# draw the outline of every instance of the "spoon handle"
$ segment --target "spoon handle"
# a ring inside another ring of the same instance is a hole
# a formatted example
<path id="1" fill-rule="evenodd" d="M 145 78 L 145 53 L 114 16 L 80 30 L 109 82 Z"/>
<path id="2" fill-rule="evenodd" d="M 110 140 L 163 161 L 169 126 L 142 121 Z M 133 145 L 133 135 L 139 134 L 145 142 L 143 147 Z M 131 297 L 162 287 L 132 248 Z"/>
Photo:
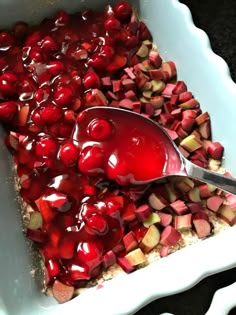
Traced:
<path id="1" fill-rule="evenodd" d="M 184 158 L 183 157 L 183 162 L 187 176 L 191 177 L 198 180 L 214 185 L 223 190 L 230 193 L 235 194 L 236 194 L 236 179 L 234 178 L 225 176 L 215 172 L 209 171 L 196 165 L 192 163 L 188 160 Z"/>

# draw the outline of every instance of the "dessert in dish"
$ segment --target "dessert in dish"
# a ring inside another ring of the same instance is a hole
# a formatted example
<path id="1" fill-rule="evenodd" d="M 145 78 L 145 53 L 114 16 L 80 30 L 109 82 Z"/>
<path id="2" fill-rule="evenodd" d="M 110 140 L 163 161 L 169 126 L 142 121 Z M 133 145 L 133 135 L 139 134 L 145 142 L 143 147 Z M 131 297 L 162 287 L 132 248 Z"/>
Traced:
<path id="1" fill-rule="evenodd" d="M 19 192 L 24 202 L 26 235 L 35 242 L 44 260 L 45 270 L 45 285 L 60 303 L 68 301 L 83 288 L 122 271 L 131 272 L 157 258 L 165 256 L 181 247 L 211 235 L 235 222 L 235 196 L 218 191 L 215 187 L 187 178 L 174 178 L 163 184 L 154 184 L 150 186 L 129 186 L 109 180 L 100 170 L 103 157 L 100 148 L 81 150 L 80 143 L 72 138 L 74 129 L 85 109 L 92 106 L 112 106 L 132 110 L 155 120 L 164 126 L 183 154 L 196 164 L 215 170 L 220 168 L 223 148 L 220 143 L 211 141 L 210 117 L 207 112 L 202 112 L 199 104 L 183 81 L 177 80 L 174 61 L 163 61 L 152 41 L 151 34 L 143 22 L 139 21 L 128 3 L 119 1 L 113 8 L 109 6 L 102 12 L 86 11 L 69 15 L 63 10 L 50 19 L 45 19 L 39 26 L 29 26 L 22 22 L 16 23 L 13 31 L 1 31 L 0 36 L 0 92 L 1 96 L 0 118 L 7 130 L 6 144 L 13 153 L 19 185 Z M 110 127 L 105 123 L 93 127 L 90 132 L 102 138 Z M 121 160 L 120 167 L 124 167 Z"/>

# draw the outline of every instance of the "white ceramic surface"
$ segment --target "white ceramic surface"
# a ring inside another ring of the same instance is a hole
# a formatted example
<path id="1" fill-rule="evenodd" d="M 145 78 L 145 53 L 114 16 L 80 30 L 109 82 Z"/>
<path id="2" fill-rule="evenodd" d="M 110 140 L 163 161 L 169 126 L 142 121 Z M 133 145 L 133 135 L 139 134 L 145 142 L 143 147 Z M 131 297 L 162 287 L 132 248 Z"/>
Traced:
<path id="1" fill-rule="evenodd" d="M 53 299 L 45 297 L 40 292 L 36 282 L 31 275 L 31 257 L 29 247 L 23 235 L 20 224 L 20 213 L 15 210 L 19 208 L 14 190 L 14 185 L 11 169 L 11 160 L 1 141 L 0 159 L 0 193 L 1 207 L 0 230 L 0 315 L 62 315 L 67 314 L 74 315 L 81 314 L 116 315 L 131 314 L 147 303 L 154 299 L 175 293 L 189 288 L 206 276 L 235 266 L 236 258 L 232 248 L 235 248 L 236 228 L 231 228 L 222 234 L 188 247 L 141 270 L 129 275 L 121 275 L 111 281 L 106 282 L 103 289 L 92 289 L 64 305 L 57 305 Z M 225 62 L 211 51 L 209 41 L 205 33 L 194 26 L 188 8 L 175 0 L 134 0 L 133 5 L 138 8 L 141 18 L 148 24 L 161 53 L 164 59 L 171 59 L 176 62 L 178 71 L 178 78 L 185 81 L 188 87 L 201 102 L 203 110 L 208 110 L 212 118 L 213 137 L 224 144 L 225 150 L 226 167 L 236 175 L 236 166 L 235 159 L 236 151 L 234 145 L 236 113 L 234 109 L 236 98 L 236 86 L 230 78 L 228 68 Z M 0 27 L 11 25 L 14 21 L 24 19 L 30 22 L 39 21 L 43 16 L 48 16 L 60 8 L 66 8 L 72 11 L 87 7 L 100 7 L 112 1 L 72 0 L 0 0 Z"/>

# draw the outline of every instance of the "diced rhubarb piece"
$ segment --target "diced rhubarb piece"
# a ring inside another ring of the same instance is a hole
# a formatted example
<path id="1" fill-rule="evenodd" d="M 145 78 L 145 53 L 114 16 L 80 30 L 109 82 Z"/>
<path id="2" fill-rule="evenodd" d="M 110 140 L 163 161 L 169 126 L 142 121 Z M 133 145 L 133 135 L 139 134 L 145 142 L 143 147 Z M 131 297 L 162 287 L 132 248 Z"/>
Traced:
<path id="1" fill-rule="evenodd" d="M 155 68 L 159 68 L 161 66 L 162 62 L 162 58 L 161 58 L 159 53 L 155 50 L 151 50 L 150 52 L 149 50 L 149 59 L 151 63 Z"/>
<path id="2" fill-rule="evenodd" d="M 19 139 L 16 133 L 12 132 L 10 132 L 10 134 L 5 137 L 5 145 L 9 148 L 15 150 L 17 150 L 19 146 Z"/>
<path id="3" fill-rule="evenodd" d="M 108 100 L 107 99 L 101 90 L 97 89 L 92 89 L 92 90 L 86 93 L 85 96 L 85 101 L 86 105 L 91 106 L 106 106 L 108 104 Z"/>
<path id="4" fill-rule="evenodd" d="M 160 256 L 163 257 L 165 257 L 169 255 L 170 251 L 171 251 L 170 246 L 161 246 L 160 252 Z"/>
<path id="5" fill-rule="evenodd" d="M 171 124 L 174 120 L 174 118 L 171 114 L 167 113 L 162 113 L 164 114 L 160 114 L 160 116 L 161 124 L 166 127 L 167 126 Z"/>
<path id="6" fill-rule="evenodd" d="M 193 98 L 185 102 L 178 105 L 180 108 L 185 109 L 190 109 L 199 108 L 199 104 L 200 105 L 198 101 L 195 99 Z"/>
<path id="7" fill-rule="evenodd" d="M 176 67 L 174 62 L 173 61 L 170 61 L 166 62 L 162 62 L 162 63 L 161 67 L 163 71 L 167 72 L 168 76 L 169 76 L 169 80 L 170 79 L 176 76 Z"/>
<path id="8" fill-rule="evenodd" d="M 111 77 L 107 76 L 109 77 L 105 77 L 101 78 L 101 82 L 103 86 L 108 86 L 109 88 L 112 84 L 111 79 Z"/>
<path id="9" fill-rule="evenodd" d="M 206 201 L 207 208 L 214 212 L 217 212 L 222 204 L 223 204 L 223 199 L 219 196 L 213 196 L 209 197 Z"/>
<path id="10" fill-rule="evenodd" d="M 182 115 L 183 119 L 189 118 L 196 119 L 197 113 L 195 109 L 189 109 L 182 111 Z"/>
<path id="11" fill-rule="evenodd" d="M 146 233 L 142 239 L 139 245 L 143 252 L 147 253 L 151 251 L 154 247 L 156 247 L 159 242 L 160 238 L 160 233 L 158 229 L 155 225 L 151 225 L 148 229 Z"/>
<path id="12" fill-rule="evenodd" d="M 138 100 L 137 99 L 135 92 L 133 90 L 129 90 L 124 93 L 125 99 L 131 99 L 129 100 L 133 101 L 133 105 L 134 107 L 134 103 Z M 140 103 L 139 100 L 138 102 Z"/>
<path id="13" fill-rule="evenodd" d="M 144 222 L 143 220 L 143 225 L 147 228 L 151 226 L 152 224 L 156 224 L 156 223 L 160 222 L 160 215 L 159 217 L 158 213 L 154 213 L 156 212 L 152 213 L 151 214 Z"/>
<path id="14" fill-rule="evenodd" d="M 143 204 L 145 205 L 142 205 L 135 209 L 134 211 L 138 220 L 142 222 L 143 221 L 144 221 L 149 218 L 150 214 L 151 216 L 152 211 L 149 205 L 147 204 Z"/>
<path id="15" fill-rule="evenodd" d="M 131 90 L 133 90 L 135 86 L 135 82 L 131 79 L 127 78 L 128 79 L 123 79 L 121 83 L 124 88 L 126 91 Z M 125 96 L 127 97 L 127 93 Z"/>
<path id="16" fill-rule="evenodd" d="M 192 214 L 196 213 L 201 212 L 204 210 L 203 206 L 201 202 L 189 202 L 191 203 L 187 203 L 187 205 L 189 209 Z"/>
<path id="17" fill-rule="evenodd" d="M 162 212 L 158 212 L 158 214 L 160 218 L 160 226 L 161 224 L 164 228 L 165 227 L 171 224 L 173 219 L 172 215 L 168 213 Z"/>
<path id="18" fill-rule="evenodd" d="M 138 246 L 138 242 L 134 232 L 132 231 L 128 232 L 123 238 L 123 242 L 127 253 L 128 252 L 129 252 L 137 248 Z"/>
<path id="19" fill-rule="evenodd" d="M 116 263 L 116 257 L 115 253 L 111 250 L 108 251 L 108 252 L 104 254 L 103 259 L 103 265 L 105 269 L 109 269 L 108 268 Z"/>
<path id="20" fill-rule="evenodd" d="M 181 124 L 182 128 L 187 132 L 191 132 L 192 129 L 195 123 L 195 119 L 191 118 L 184 118 L 183 120 L 182 118 Z"/>
<path id="21" fill-rule="evenodd" d="M 208 147 L 208 152 L 211 157 L 216 160 L 221 160 L 223 155 L 224 147 L 218 142 L 212 142 Z"/>
<path id="22" fill-rule="evenodd" d="M 143 91 L 142 94 L 144 98 L 148 100 L 151 99 L 153 92 L 154 91 Z"/>
<path id="23" fill-rule="evenodd" d="M 27 105 L 23 106 L 22 106 L 19 111 L 18 114 L 18 122 L 19 126 L 25 126 L 27 122 L 29 114 L 29 106 Z"/>
<path id="24" fill-rule="evenodd" d="M 190 178 L 186 177 L 184 178 L 183 178 L 175 183 L 175 185 L 181 192 L 185 193 L 191 190 L 194 186 L 194 182 Z"/>
<path id="25" fill-rule="evenodd" d="M 180 144 L 185 149 L 189 152 L 193 152 L 198 149 L 202 147 L 202 143 L 197 137 L 193 135 L 189 135 L 189 136 L 182 140 Z"/>
<path id="26" fill-rule="evenodd" d="M 194 188 L 190 190 L 187 194 L 188 197 L 190 201 L 195 202 L 199 202 L 201 201 L 199 188 L 198 187 L 194 187 Z"/>
<path id="27" fill-rule="evenodd" d="M 142 65 L 145 67 L 146 71 L 148 71 L 152 69 L 153 69 L 153 67 L 151 63 L 148 59 L 146 59 L 142 61 Z"/>
<path id="28" fill-rule="evenodd" d="M 177 81 L 174 88 L 172 92 L 174 93 L 172 94 L 180 94 L 187 91 L 187 87 L 185 83 L 182 81 Z"/>
<path id="29" fill-rule="evenodd" d="M 181 234 L 173 227 L 170 225 L 166 227 L 165 228 L 161 234 L 160 243 L 161 245 L 170 246 L 175 246 L 181 238 Z"/>
<path id="30" fill-rule="evenodd" d="M 149 75 L 151 79 L 156 80 L 163 80 L 164 78 L 163 71 L 160 69 L 152 69 L 148 71 L 148 75 Z"/>
<path id="31" fill-rule="evenodd" d="M 187 211 L 188 213 L 188 208 L 184 202 L 185 201 L 179 200 L 177 200 L 171 203 L 170 204 L 171 208 L 175 211 L 176 214 L 181 215 L 186 213 Z"/>
<path id="32" fill-rule="evenodd" d="M 229 225 L 233 225 L 235 223 L 236 215 L 236 209 L 232 209 L 229 205 L 221 205 L 217 212 L 217 213 L 219 216 L 221 218 L 226 221 Z"/>
<path id="33" fill-rule="evenodd" d="M 168 201 L 171 202 L 172 202 L 176 201 L 177 197 L 178 199 L 179 193 L 178 194 L 172 182 L 168 182 L 170 183 L 167 183 L 164 185 L 167 192 L 168 197 Z"/>
<path id="34" fill-rule="evenodd" d="M 210 139 L 211 135 L 211 125 L 210 120 L 207 120 L 201 124 L 198 129 L 202 137 L 202 138 L 206 139 Z"/>
<path id="35" fill-rule="evenodd" d="M 136 76 L 133 72 L 133 68 L 131 67 L 126 67 L 124 70 L 127 74 L 130 79 L 133 80 L 137 77 Z"/>
<path id="36" fill-rule="evenodd" d="M 198 186 L 199 191 L 200 195 L 200 198 L 207 198 L 211 196 L 211 192 L 208 185 L 206 184 L 202 184 Z"/>
<path id="37" fill-rule="evenodd" d="M 55 299 L 60 303 L 64 303 L 72 299 L 72 298 L 74 294 L 74 288 L 75 287 L 66 285 L 61 282 L 57 280 L 54 281 L 52 288 L 52 292 Z"/>
<path id="38" fill-rule="evenodd" d="M 219 160 L 210 159 L 208 165 L 209 170 L 217 172 L 221 165 L 221 161 Z"/>
<path id="39" fill-rule="evenodd" d="M 159 80 L 153 80 L 151 81 L 152 85 L 152 92 L 154 92 L 158 94 L 162 92 L 165 88 L 165 83 L 163 81 Z"/>
<path id="40" fill-rule="evenodd" d="M 130 101 L 132 100 L 125 98 L 127 99 L 122 99 L 119 103 L 119 107 L 132 110 L 133 108 L 133 101 Z"/>
<path id="41" fill-rule="evenodd" d="M 167 98 L 170 98 L 173 93 L 174 88 L 175 90 L 176 85 L 171 83 L 167 83 L 164 90 L 162 91 L 162 95 Z"/>
<path id="42" fill-rule="evenodd" d="M 162 107 L 164 103 L 164 97 L 162 96 L 153 96 L 152 98 L 151 96 L 150 102 L 154 107 L 156 109 L 162 108 Z"/>
<path id="43" fill-rule="evenodd" d="M 208 217 L 206 213 L 204 212 L 199 212 L 193 215 L 193 224 L 195 228 L 197 234 L 199 238 L 204 238 L 210 235 L 211 231 L 211 225 L 210 225 Z"/>
<path id="44" fill-rule="evenodd" d="M 181 125 L 179 126 L 178 126 L 177 130 L 176 130 L 179 137 L 183 139 L 187 137 L 188 137 L 188 133 L 183 129 Z"/>
<path id="45" fill-rule="evenodd" d="M 232 193 L 227 193 L 226 196 L 227 203 L 229 204 L 230 208 L 234 209 L 235 207 L 236 209 L 236 195 L 230 194 Z"/>
<path id="46" fill-rule="evenodd" d="M 207 112 L 205 112 L 196 117 L 196 122 L 198 126 L 199 124 L 199 126 L 206 121 L 210 119 L 209 113 Z"/>
<path id="47" fill-rule="evenodd" d="M 125 257 L 132 266 L 136 266 L 141 264 L 147 261 L 147 259 L 143 252 L 140 248 L 136 248 L 138 249 L 135 249 L 128 253 Z"/>
<path id="48" fill-rule="evenodd" d="M 192 99 L 193 96 L 191 92 L 189 91 L 185 91 L 187 92 L 183 92 L 178 95 L 179 103 L 185 103 L 191 99 Z"/>
<path id="49" fill-rule="evenodd" d="M 29 222 L 27 226 L 27 228 L 35 230 L 33 229 L 41 229 L 43 224 L 43 219 L 41 213 L 37 211 L 35 211 L 30 213 L 30 218 Z"/>
<path id="50" fill-rule="evenodd" d="M 121 90 L 121 80 L 113 80 L 112 83 L 113 89 L 113 93 L 115 93 Z"/>
<path id="51" fill-rule="evenodd" d="M 179 100 L 179 96 L 176 94 L 172 94 L 169 101 L 171 105 L 177 105 L 177 104 Z M 177 108 L 181 114 L 182 110 L 181 108 Z"/>
<path id="52" fill-rule="evenodd" d="M 174 226 L 176 230 L 190 229 L 192 226 L 192 214 L 190 213 L 187 214 L 178 216 L 175 216 Z"/>
<path id="53" fill-rule="evenodd" d="M 180 151 L 185 158 L 188 158 L 190 155 L 190 153 L 183 148 L 184 147 L 178 146 L 179 151 Z M 177 135 L 178 137 L 178 134 Z"/>
<path id="54" fill-rule="evenodd" d="M 159 194 L 153 193 L 149 196 L 148 201 L 151 207 L 155 210 L 161 210 L 168 206 L 170 204 Z"/>
<path id="55" fill-rule="evenodd" d="M 144 58 L 147 57 L 147 56 L 149 52 L 149 51 L 148 47 L 144 44 L 142 44 L 136 53 L 136 55 L 140 57 L 140 58 Z"/>
<path id="56" fill-rule="evenodd" d="M 134 271 L 135 269 L 135 267 L 131 265 L 127 258 L 125 257 L 118 257 L 117 260 L 118 265 L 127 273 L 130 273 Z"/>
<path id="57" fill-rule="evenodd" d="M 153 116 L 153 115 L 155 111 L 155 110 L 154 106 L 150 103 L 146 103 L 145 106 L 145 113 L 151 116 Z"/>
<path id="58" fill-rule="evenodd" d="M 177 139 L 178 139 L 179 136 L 178 135 L 176 132 L 168 128 L 164 128 L 167 133 L 172 140 L 175 141 Z"/>

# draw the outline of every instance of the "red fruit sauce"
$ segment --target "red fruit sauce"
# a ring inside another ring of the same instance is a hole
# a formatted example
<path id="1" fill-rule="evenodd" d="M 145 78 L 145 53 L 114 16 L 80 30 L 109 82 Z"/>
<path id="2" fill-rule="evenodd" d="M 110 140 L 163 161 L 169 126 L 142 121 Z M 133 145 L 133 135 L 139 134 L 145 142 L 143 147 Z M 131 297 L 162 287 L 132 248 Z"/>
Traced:
<path id="1" fill-rule="evenodd" d="M 37 230 L 28 229 L 26 235 L 38 244 L 39 250 L 45 258 L 47 284 L 52 285 L 57 279 L 65 284 L 81 287 L 89 280 L 96 277 L 102 269 L 107 252 L 117 257 L 125 255 L 122 239 L 128 222 L 125 218 L 133 216 L 135 207 L 132 197 L 140 195 L 144 188 L 117 190 L 118 185 L 108 181 L 106 176 L 98 171 L 95 163 L 99 166 L 103 157 L 100 151 L 95 147 L 92 158 L 86 157 L 86 163 L 80 161 L 87 155 L 84 149 L 81 153 L 81 144 L 71 138 L 78 113 L 91 106 L 107 105 L 108 102 L 103 93 L 107 92 L 106 86 L 101 89 L 101 78 L 115 79 L 120 77 L 120 71 L 137 63 L 136 53 L 143 40 L 151 38 L 150 34 L 132 14 L 131 7 L 122 1 L 113 12 L 112 7 L 108 6 L 104 12 L 85 11 L 69 15 L 62 11 L 57 13 L 54 18 L 43 20 L 40 24 L 31 27 L 22 22 L 16 24 L 13 32 L 0 32 L 0 118 L 9 134 L 6 138 L 6 143 L 14 152 L 14 160 L 19 178 L 20 196 L 36 211 L 40 211 L 43 219 L 42 228 Z M 102 133 L 97 126 L 90 127 L 91 136 L 101 140 L 111 132 L 110 125 L 105 122 Z M 91 169 L 96 168 L 92 175 L 84 173 L 83 168 Z M 138 221 L 135 227 L 137 236 L 142 226 Z"/>
<path id="2" fill-rule="evenodd" d="M 107 178 L 114 180 L 121 185 L 136 184 L 144 183 L 157 178 L 180 171 L 181 167 L 180 155 L 176 152 L 172 144 L 164 132 L 145 118 L 137 114 L 131 115 L 124 111 L 122 112 L 115 109 L 97 108 L 99 107 L 83 111 L 79 116 L 73 134 L 73 139 L 78 142 L 81 153 L 79 164 L 80 168 L 84 174 L 89 175 L 105 174 Z"/>

